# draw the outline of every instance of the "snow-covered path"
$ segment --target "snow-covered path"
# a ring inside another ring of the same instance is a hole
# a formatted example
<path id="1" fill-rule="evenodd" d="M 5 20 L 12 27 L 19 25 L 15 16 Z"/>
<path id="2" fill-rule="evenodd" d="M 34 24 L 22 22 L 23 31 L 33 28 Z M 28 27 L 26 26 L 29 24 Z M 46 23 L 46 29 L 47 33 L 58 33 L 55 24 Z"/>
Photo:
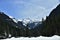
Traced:
<path id="1" fill-rule="evenodd" d="M 10 39 L 3 39 L 6 40 L 60 40 L 60 36 L 55 35 L 52 37 L 42 37 L 42 36 L 34 38 L 36 37 L 34 37 L 30 38 L 26 37 L 14 38 L 14 37 Z"/>

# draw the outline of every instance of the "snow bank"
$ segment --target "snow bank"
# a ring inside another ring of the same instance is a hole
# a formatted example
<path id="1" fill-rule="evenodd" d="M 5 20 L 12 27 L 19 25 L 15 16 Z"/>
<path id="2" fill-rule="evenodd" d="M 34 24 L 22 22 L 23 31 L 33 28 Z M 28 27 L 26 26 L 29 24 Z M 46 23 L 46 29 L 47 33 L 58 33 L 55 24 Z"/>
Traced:
<path id="1" fill-rule="evenodd" d="M 42 36 L 38 37 L 34 37 L 30 38 L 26 37 L 14 38 L 14 37 L 10 39 L 3 39 L 6 40 L 60 40 L 60 36 L 55 35 L 52 37 L 44 37 Z"/>

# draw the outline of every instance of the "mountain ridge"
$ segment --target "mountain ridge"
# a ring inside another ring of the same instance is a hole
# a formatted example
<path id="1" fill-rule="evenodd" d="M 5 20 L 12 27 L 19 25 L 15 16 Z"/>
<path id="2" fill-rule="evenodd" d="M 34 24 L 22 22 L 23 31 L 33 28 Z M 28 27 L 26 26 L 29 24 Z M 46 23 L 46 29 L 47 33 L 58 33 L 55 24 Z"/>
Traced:
<path id="1" fill-rule="evenodd" d="M 10 38 L 9 35 L 10 33 L 11 37 L 32 37 L 45 36 L 50 37 L 54 35 L 59 35 L 60 37 L 60 4 L 58 5 L 57 6 L 57 7 L 50 12 L 49 16 L 46 16 L 46 20 L 45 21 L 43 17 L 42 20 L 43 21 L 34 21 L 36 22 L 30 21 L 28 18 L 28 22 L 25 27 L 23 24 L 23 21 L 25 20 L 19 21 L 16 22 L 18 23 L 14 22 L 13 18 L 11 18 L 8 16 L 3 13 L 5 12 L 0 12 L 0 37 L 1 35 L 0 39 L 5 38 Z M 36 28 L 35 26 L 35 22 L 39 23 L 36 25 Z M 34 25 L 34 29 L 33 27 Z M 6 36 L 5 34 L 6 32 Z M 30 28 L 31 27 L 33 28 Z M 14 33 L 13 34 L 13 32 L 14 32 Z"/>

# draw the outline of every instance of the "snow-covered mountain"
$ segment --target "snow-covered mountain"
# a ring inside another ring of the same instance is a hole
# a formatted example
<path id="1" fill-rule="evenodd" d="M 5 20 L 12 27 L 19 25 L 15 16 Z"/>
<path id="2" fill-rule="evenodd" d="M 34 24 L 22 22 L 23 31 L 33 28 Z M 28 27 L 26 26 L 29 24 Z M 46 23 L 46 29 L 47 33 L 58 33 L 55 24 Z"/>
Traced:
<path id="1" fill-rule="evenodd" d="M 41 21 L 42 20 L 37 19 L 33 19 L 28 18 L 24 19 L 19 20 L 18 18 L 18 21 L 21 21 L 26 24 L 29 23 Z"/>
<path id="2" fill-rule="evenodd" d="M 41 22 L 39 19 L 32 19 L 28 18 L 24 19 L 15 19 L 14 17 L 5 15 L 2 11 L 1 14 L 0 14 L 3 19 L 5 22 L 7 19 L 7 22 L 12 23 L 12 25 L 20 27 L 26 27 L 30 26 L 29 27 L 29 28 L 33 28 L 37 26 L 37 25 L 42 23 Z M 3 16 L 4 17 L 2 17 L 2 16 Z M 10 22 L 10 21 L 11 21 L 12 22 Z M 28 26 L 27 26 L 27 25 L 28 25 Z"/>
<path id="3" fill-rule="evenodd" d="M 12 18 L 14 22 L 15 22 L 19 25 L 22 26 L 27 26 L 28 24 L 29 28 L 33 28 L 37 26 L 37 25 L 42 23 L 40 20 L 36 19 L 32 19 L 28 18 L 24 19 L 20 19 L 16 20 L 15 18 Z M 10 16 L 10 18 L 11 18 L 11 17 Z"/>
<path id="4" fill-rule="evenodd" d="M 30 28 L 30 29 L 35 27 L 39 24 L 43 24 L 42 23 L 40 20 L 34 19 L 36 20 L 26 19 L 21 19 L 23 20 L 18 20 L 17 23 L 24 26 L 26 27 L 26 26 Z M 14 21 L 15 21 L 15 20 L 14 19 Z M 18 23 L 18 22 L 19 22 L 20 23 Z"/>

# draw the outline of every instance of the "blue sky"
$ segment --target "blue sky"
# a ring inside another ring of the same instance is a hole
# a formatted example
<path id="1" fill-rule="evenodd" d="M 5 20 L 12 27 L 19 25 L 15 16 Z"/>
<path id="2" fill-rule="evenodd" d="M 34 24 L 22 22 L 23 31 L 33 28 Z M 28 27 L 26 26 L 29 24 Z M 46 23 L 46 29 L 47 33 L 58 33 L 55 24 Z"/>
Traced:
<path id="1" fill-rule="evenodd" d="M 0 0 L 0 11 L 2 11 L 6 13 L 8 15 L 15 17 L 17 19 L 23 19 L 27 18 L 36 19 L 42 19 L 42 17 L 45 18 L 48 14 L 49 16 L 49 14 L 52 8 L 53 10 L 54 6 L 55 8 L 58 3 L 59 5 L 59 0 Z"/>

